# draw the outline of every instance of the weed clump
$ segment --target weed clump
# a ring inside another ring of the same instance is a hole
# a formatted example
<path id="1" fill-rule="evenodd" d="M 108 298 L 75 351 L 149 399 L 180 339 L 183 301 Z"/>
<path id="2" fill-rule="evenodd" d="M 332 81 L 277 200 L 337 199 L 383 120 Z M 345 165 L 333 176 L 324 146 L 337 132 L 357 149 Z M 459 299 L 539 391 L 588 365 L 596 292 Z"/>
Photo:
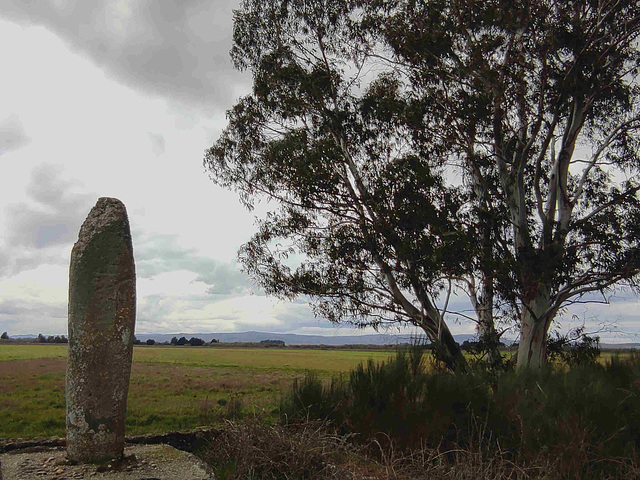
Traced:
<path id="1" fill-rule="evenodd" d="M 223 479 L 336 479 L 363 478 L 353 476 L 354 463 L 359 459 L 355 448 L 349 444 L 345 438 L 329 429 L 321 422 L 307 421 L 282 425 L 266 425 L 259 421 L 239 423 L 228 422 L 201 456 L 215 470 L 216 478 Z M 368 464 L 362 468 L 371 469 Z"/>

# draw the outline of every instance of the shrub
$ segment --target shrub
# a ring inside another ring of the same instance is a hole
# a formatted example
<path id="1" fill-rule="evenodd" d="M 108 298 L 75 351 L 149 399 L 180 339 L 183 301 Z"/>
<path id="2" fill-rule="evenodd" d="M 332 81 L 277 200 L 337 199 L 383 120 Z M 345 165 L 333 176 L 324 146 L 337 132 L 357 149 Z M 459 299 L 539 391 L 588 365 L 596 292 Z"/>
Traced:
<path id="1" fill-rule="evenodd" d="M 281 403 L 281 417 L 286 422 L 307 418 L 329 421 L 345 433 L 357 434 L 364 441 L 375 439 L 378 445 L 395 446 L 406 452 L 422 448 L 434 448 L 444 452 L 460 449 L 478 449 L 490 456 L 499 454 L 518 461 L 522 465 L 551 465 L 558 476 L 566 478 L 604 478 L 620 476 L 638 460 L 636 452 L 640 444 L 640 356 L 634 356 L 624 361 L 615 357 L 604 365 L 580 362 L 569 369 L 549 368 L 537 373 L 517 374 L 511 371 L 500 375 L 479 371 L 458 375 L 429 370 L 419 349 L 399 352 L 393 360 L 379 364 L 372 362 L 358 366 L 348 377 L 336 377 L 327 385 L 311 374 L 296 383 Z"/>
<path id="2" fill-rule="evenodd" d="M 574 366 L 594 363 L 600 355 L 600 340 L 598 336 L 593 337 L 584 332 L 584 326 L 570 330 L 566 335 L 561 335 L 557 331 L 548 337 L 546 348 L 547 350 L 547 357 L 550 362 L 562 363 L 567 366 Z"/>

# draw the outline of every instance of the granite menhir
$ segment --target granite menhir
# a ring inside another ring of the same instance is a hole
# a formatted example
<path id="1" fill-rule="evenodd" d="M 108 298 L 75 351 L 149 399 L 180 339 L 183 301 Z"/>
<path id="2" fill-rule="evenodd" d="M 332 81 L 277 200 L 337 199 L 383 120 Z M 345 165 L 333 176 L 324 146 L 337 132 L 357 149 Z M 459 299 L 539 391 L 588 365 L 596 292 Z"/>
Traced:
<path id="1" fill-rule="evenodd" d="M 125 206 L 118 199 L 100 197 L 83 224 L 71 254 L 68 317 L 69 344 L 66 376 L 67 432 L 67 455 L 69 460 L 82 463 L 95 463 L 123 456 L 125 436 L 125 419 L 131 367 L 136 310 L 136 280 L 131 233 Z"/>

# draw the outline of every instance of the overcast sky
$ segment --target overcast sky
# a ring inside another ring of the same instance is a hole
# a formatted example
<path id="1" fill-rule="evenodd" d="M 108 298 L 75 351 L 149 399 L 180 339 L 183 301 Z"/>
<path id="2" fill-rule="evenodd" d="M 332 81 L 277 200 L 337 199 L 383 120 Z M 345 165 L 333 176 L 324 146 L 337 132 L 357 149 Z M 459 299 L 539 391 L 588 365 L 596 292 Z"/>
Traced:
<path id="1" fill-rule="evenodd" d="M 69 256 L 82 222 L 99 196 L 117 197 L 125 203 L 131 223 L 137 272 L 138 306 L 137 333 L 226 332 L 253 330 L 307 334 L 340 335 L 367 332 L 332 327 L 326 320 L 314 318 L 306 304 L 279 302 L 264 296 L 243 273 L 235 261 L 237 250 L 253 233 L 254 214 L 243 210 L 235 194 L 214 186 L 202 168 L 202 155 L 225 126 L 225 113 L 240 95 L 250 90 L 250 75 L 233 71 L 228 53 L 231 46 L 232 12 L 240 0 L 185 0 L 177 2 L 110 0 L 91 2 L 78 0 L 0 1 L 0 169 L 0 330 L 11 334 L 36 333 L 53 334 L 66 333 Z M 620 334 L 602 335 L 607 341 L 635 341 L 640 328 L 640 302 L 622 293 L 611 305 L 576 306 L 566 314 L 563 329 L 577 324 L 569 319 L 575 313 L 593 329 L 601 322 L 615 323 Z M 467 323 L 452 323 L 453 333 L 472 333 L 473 326 Z"/>

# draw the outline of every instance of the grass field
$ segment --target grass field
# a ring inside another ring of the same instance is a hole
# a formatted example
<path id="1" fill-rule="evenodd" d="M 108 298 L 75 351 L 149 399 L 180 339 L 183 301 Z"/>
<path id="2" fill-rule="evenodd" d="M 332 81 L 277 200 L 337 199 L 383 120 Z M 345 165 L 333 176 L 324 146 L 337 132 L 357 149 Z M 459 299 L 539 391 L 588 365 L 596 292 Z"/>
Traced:
<path id="1" fill-rule="evenodd" d="M 136 434 L 193 428 L 197 426 L 214 424 L 241 416 L 254 415 L 275 418 L 281 392 L 292 384 L 293 378 L 300 377 L 309 369 L 324 377 L 349 370 L 359 363 L 371 359 L 379 361 L 389 358 L 394 352 L 379 351 L 270 349 L 150 346 L 135 347 L 128 405 L 127 434 Z M 34 345 L 2 344 L 0 350 L 0 438 L 26 438 L 64 434 L 65 403 L 64 384 L 67 345 Z"/>

